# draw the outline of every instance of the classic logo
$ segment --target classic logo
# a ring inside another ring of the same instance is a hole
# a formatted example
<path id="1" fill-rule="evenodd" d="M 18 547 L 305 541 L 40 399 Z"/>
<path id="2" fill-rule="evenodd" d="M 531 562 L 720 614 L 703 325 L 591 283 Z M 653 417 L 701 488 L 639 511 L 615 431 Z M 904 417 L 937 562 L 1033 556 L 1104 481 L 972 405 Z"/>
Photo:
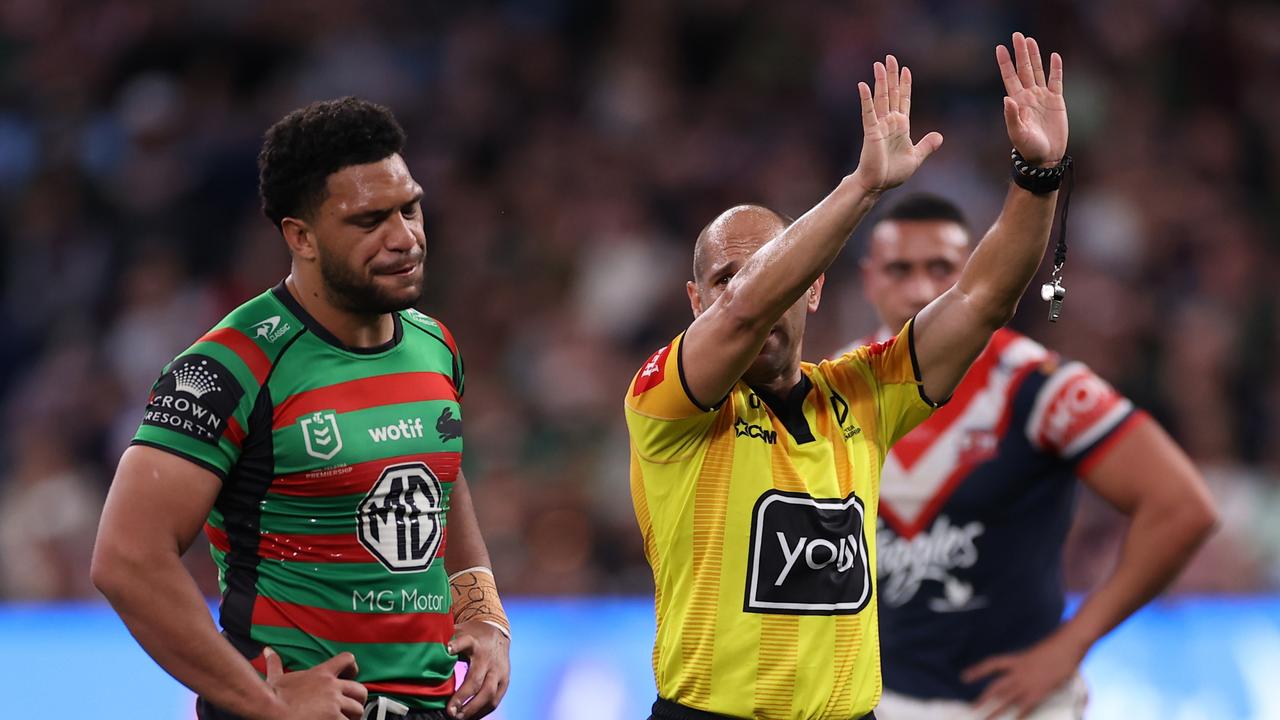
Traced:
<path id="1" fill-rule="evenodd" d="M 736 437 L 746 437 L 759 439 L 770 445 L 776 444 L 777 438 L 777 432 L 772 430 L 765 430 L 762 426 L 754 424 L 748 424 L 743 418 L 738 417 L 735 422 L 734 427 Z"/>
<path id="2" fill-rule="evenodd" d="M 151 391 L 142 424 L 165 428 L 211 444 L 216 444 L 224 433 L 226 421 L 234 411 L 243 391 L 231 373 L 215 359 L 204 355 L 194 354 L 180 357 L 157 382 Z"/>
<path id="3" fill-rule="evenodd" d="M 852 493 L 845 499 L 816 499 L 804 494 L 771 490 L 760 496 L 753 511 L 744 612 L 813 615 L 856 614 L 866 607 L 873 595 L 864 528 L 865 507 L 862 500 Z"/>
<path id="4" fill-rule="evenodd" d="M 954 525 L 946 515 L 940 515 L 926 533 L 918 534 L 909 539 L 897 535 L 882 523 L 880 527 L 877 553 L 881 598 L 886 605 L 897 607 L 910 602 L 917 594 L 925 580 L 941 583 L 948 610 L 973 608 L 972 588 L 955 577 L 954 570 L 973 567 L 979 557 L 976 541 L 985 531 L 985 526 L 976 520 L 963 525 Z M 939 602 L 930 602 L 933 609 L 938 610 Z"/>
<path id="5" fill-rule="evenodd" d="M 462 422 L 461 417 L 454 417 L 452 407 L 445 406 L 442 411 L 436 422 L 436 428 L 441 442 L 446 442 L 450 440 L 462 437 Z"/>
<path id="6" fill-rule="evenodd" d="M 281 317 L 277 315 L 268 318 L 254 325 L 252 329 L 255 337 L 266 340 L 269 343 L 273 343 L 286 333 L 292 326 L 287 322 L 281 322 Z"/>
<path id="7" fill-rule="evenodd" d="M 299 424 L 303 433 L 304 443 L 307 454 L 319 459 L 326 460 L 332 459 L 342 448 L 343 444 L 335 411 L 319 411 L 306 418 L 301 420 Z"/>
<path id="8" fill-rule="evenodd" d="M 425 463 L 415 462 L 387 466 L 358 507 L 358 539 L 367 550 L 392 572 L 420 572 L 428 569 L 434 561 L 444 535 L 443 485 Z"/>
<path id="9" fill-rule="evenodd" d="M 408 308 L 407 313 L 414 319 L 430 326 L 438 327 L 438 323 L 433 319 L 415 308 Z"/>

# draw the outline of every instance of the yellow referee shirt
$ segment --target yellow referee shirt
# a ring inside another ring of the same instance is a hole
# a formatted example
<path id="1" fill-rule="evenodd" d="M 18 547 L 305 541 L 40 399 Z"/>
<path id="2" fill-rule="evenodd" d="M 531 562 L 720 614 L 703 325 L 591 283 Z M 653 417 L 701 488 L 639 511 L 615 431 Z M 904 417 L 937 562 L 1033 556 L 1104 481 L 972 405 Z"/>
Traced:
<path id="1" fill-rule="evenodd" d="M 740 381 L 717 410 L 701 408 L 689 397 L 681 372 L 681 336 L 652 355 L 632 381 L 624 405 L 631 439 L 631 494 L 656 586 L 657 633 L 653 661 L 659 696 L 686 706 L 739 718 L 849 720 L 873 710 L 881 695 L 874 543 L 881 466 L 890 446 L 933 412 L 920 387 L 909 322 L 897 337 L 818 364 L 801 364 L 804 380 L 790 398 L 767 398 Z"/>

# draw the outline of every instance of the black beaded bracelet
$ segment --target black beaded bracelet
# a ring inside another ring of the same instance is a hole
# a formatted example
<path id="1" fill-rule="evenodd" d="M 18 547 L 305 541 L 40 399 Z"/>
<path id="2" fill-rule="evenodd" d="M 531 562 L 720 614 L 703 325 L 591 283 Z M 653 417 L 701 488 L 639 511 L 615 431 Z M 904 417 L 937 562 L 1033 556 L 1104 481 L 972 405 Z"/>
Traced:
<path id="1" fill-rule="evenodd" d="M 1061 184 L 1063 176 L 1072 163 L 1071 156 L 1064 156 L 1057 166 L 1047 168 L 1034 166 L 1027 162 L 1017 149 L 1012 149 L 1011 154 L 1011 178 L 1016 185 L 1035 194 L 1047 194 L 1058 190 Z"/>

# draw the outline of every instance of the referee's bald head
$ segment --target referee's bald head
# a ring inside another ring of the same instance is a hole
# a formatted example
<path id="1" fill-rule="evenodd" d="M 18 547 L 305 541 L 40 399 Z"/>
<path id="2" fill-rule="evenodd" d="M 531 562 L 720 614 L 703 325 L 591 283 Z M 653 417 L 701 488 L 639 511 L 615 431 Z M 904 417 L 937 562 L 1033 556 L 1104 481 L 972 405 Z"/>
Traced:
<path id="1" fill-rule="evenodd" d="M 726 256 L 737 255 L 748 257 L 760 247 L 781 233 L 792 223 L 792 219 L 767 207 L 756 204 L 745 204 L 732 207 L 722 212 L 702 229 L 696 240 L 693 257 L 693 273 L 695 282 L 702 283 L 711 281 L 710 275 L 726 262 Z"/>

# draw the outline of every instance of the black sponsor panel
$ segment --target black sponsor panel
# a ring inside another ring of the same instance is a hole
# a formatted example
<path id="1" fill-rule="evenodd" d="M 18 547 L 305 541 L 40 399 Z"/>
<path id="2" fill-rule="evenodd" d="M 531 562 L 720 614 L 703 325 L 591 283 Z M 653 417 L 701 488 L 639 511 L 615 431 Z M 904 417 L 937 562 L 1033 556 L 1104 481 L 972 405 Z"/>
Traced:
<path id="1" fill-rule="evenodd" d="M 865 507 L 862 500 L 853 494 L 844 499 L 816 499 L 804 494 L 770 490 L 760 497 L 753 509 L 744 612 L 814 615 L 856 614 L 866 607 L 872 596 L 864 523 Z"/>
<path id="2" fill-rule="evenodd" d="M 440 481 L 425 463 L 415 462 L 387 466 L 359 506 L 357 512 L 358 538 L 362 545 L 391 572 L 423 572 L 431 567 L 443 538 L 444 491 Z"/>
<path id="3" fill-rule="evenodd" d="M 197 440 L 216 445 L 225 431 L 227 422 L 234 412 L 243 394 L 243 389 L 228 369 L 214 358 L 200 354 L 192 354 L 176 359 L 154 385 L 141 424 L 169 429 Z"/>

